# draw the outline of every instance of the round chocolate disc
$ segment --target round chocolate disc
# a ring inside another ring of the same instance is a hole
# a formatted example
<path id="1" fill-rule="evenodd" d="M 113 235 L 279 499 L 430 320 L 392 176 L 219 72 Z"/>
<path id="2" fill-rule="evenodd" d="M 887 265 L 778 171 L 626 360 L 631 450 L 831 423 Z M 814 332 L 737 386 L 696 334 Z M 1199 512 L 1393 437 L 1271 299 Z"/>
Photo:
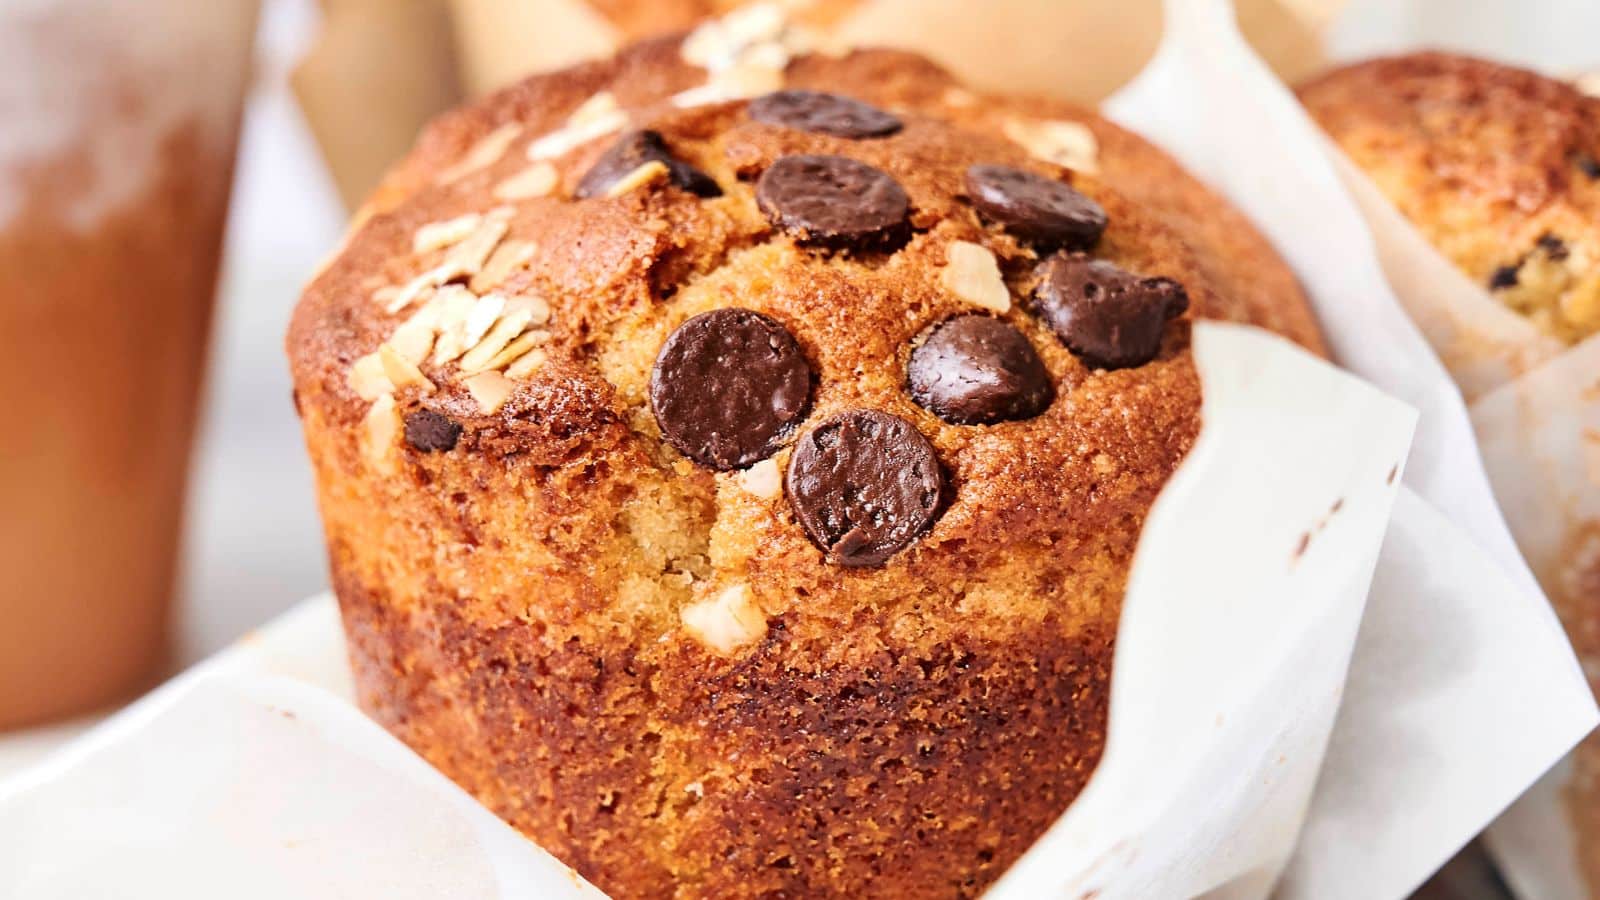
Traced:
<path id="1" fill-rule="evenodd" d="M 943 507 L 946 477 L 932 446 L 909 421 L 881 411 L 858 409 L 831 416 L 798 440 L 786 473 L 786 494 L 805 533 L 834 563 L 848 567 L 878 566 L 926 531 Z"/>
<path id="2" fill-rule="evenodd" d="M 1155 357 L 1159 350 L 1165 322 L 1182 314 L 1188 308 L 1188 297 L 1182 285 L 1172 279 L 1139 277 L 1103 260 L 1061 252 L 1042 262 L 1033 300 L 1036 311 L 1069 349 L 1091 366 L 1110 369 L 1142 365 Z"/>
<path id="3" fill-rule="evenodd" d="M 650 403 L 665 441 L 699 464 L 719 471 L 744 467 L 771 454 L 779 443 L 802 418 L 808 408 L 812 372 L 798 343 L 781 323 L 763 314 L 740 308 L 723 308 L 689 318 L 669 336 L 654 363 L 649 386 Z"/>
<path id="4" fill-rule="evenodd" d="M 769 220 L 797 237 L 800 241 L 840 249 L 860 249 L 885 246 L 906 235 L 910 200 L 897 181 L 879 169 L 845 157 L 822 155 L 795 155 L 778 158 L 759 178 L 755 189 L 758 204 Z"/>
<path id="5" fill-rule="evenodd" d="M 462 426 L 442 414 L 426 409 L 419 409 L 406 415 L 404 421 L 404 437 L 408 444 L 420 451 L 429 452 L 447 451 L 454 448 L 462 432 Z"/>
<path id="6" fill-rule="evenodd" d="M 985 217 L 1019 238 L 1043 250 L 1068 249 L 1086 249 L 1096 244 L 1107 225 L 1107 214 L 1098 203 L 1064 183 L 1023 170 L 999 165 L 973 165 L 966 172 L 966 188 L 974 207 Z"/>
<path id="7" fill-rule="evenodd" d="M 578 199 L 602 196 L 617 182 L 644 164 L 654 161 L 662 162 L 668 169 L 668 179 L 673 185 L 701 197 L 715 197 L 723 194 L 718 184 L 707 174 L 670 154 L 662 134 L 653 130 L 636 130 L 624 134 L 601 156 L 580 181 L 574 192 Z"/>
<path id="8" fill-rule="evenodd" d="M 1049 374 L 1027 337 L 1012 325 L 996 318 L 976 314 L 954 317 L 935 326 L 911 354 L 908 366 L 908 383 L 912 399 L 948 423 L 966 425 L 1032 418 L 1050 404 L 1054 393 Z"/>
<path id="9" fill-rule="evenodd" d="M 849 97 L 811 90 L 782 90 L 759 97 L 750 103 L 747 113 L 756 121 L 803 131 L 826 134 L 842 138 L 857 139 L 887 136 L 900 130 L 903 123 L 894 115 Z"/>

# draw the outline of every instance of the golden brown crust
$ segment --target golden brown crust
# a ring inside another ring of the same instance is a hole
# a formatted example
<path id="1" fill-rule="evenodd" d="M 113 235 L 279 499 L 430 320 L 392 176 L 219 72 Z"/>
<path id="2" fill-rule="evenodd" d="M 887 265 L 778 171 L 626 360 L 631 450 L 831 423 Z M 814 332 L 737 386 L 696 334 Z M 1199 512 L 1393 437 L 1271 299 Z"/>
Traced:
<path id="1" fill-rule="evenodd" d="M 1600 102 L 1564 82 L 1492 62 L 1435 52 L 1369 60 L 1329 72 L 1299 88 L 1301 101 L 1333 139 L 1440 251 L 1502 301 L 1557 338 L 1573 342 L 1600 330 Z"/>
<path id="2" fill-rule="evenodd" d="M 929 324 L 972 309 L 939 285 L 948 245 L 959 239 L 995 252 L 1017 298 L 1025 295 L 1036 254 L 982 222 L 960 195 L 967 165 L 998 162 L 1065 178 L 1104 205 L 1112 224 L 1094 252 L 1133 271 L 1182 281 L 1198 314 L 1270 326 L 1316 350 L 1321 342 L 1291 275 L 1244 219 L 1149 145 L 1090 114 L 1060 105 L 959 95 L 945 73 L 918 57 L 883 50 L 795 60 L 786 84 L 847 92 L 899 114 L 906 127 L 892 136 L 859 142 L 750 122 L 741 103 L 676 110 L 661 98 L 702 83 L 705 72 L 680 62 L 674 38 L 633 47 L 618 58 L 527 81 L 436 123 L 380 190 L 342 252 L 307 290 L 290 327 L 289 350 L 363 705 L 436 765 L 615 897 L 973 896 L 997 877 L 1072 800 L 1094 767 L 1103 744 L 1112 641 L 1129 564 L 1145 512 L 1198 433 L 1199 385 L 1188 351 L 1188 319 L 1171 324 L 1157 360 L 1136 369 L 1090 371 L 1018 302 L 1004 316 L 1032 340 L 1058 389 L 1040 417 L 990 426 L 951 426 L 911 402 L 903 384 L 910 341 Z M 662 443 L 644 394 L 650 364 L 667 334 L 691 315 L 722 306 L 746 306 L 781 321 L 797 338 L 817 376 L 808 423 L 856 406 L 902 415 L 932 442 L 954 485 L 952 502 L 926 535 L 878 569 L 848 570 L 824 562 L 781 496 L 747 490 L 738 473 L 710 474 Z M 612 199 L 568 200 L 572 187 L 613 139 L 602 137 L 556 159 L 555 194 L 511 203 L 508 236 L 538 249 L 498 290 L 549 301 L 548 360 L 494 412 L 483 412 L 451 365 L 421 365 L 435 391 L 403 386 L 393 394 L 399 410 L 432 409 L 463 425 L 454 449 L 426 454 L 397 441 L 376 464 L 349 371 L 403 320 L 371 296 L 436 264 L 436 251 L 411 251 L 418 228 L 493 206 L 492 189 L 528 165 L 526 147 L 603 89 L 665 136 L 674 153 L 713 176 L 726 194 L 709 200 L 657 184 Z M 913 237 L 895 253 L 820 254 L 774 231 L 756 209 L 750 182 L 779 154 L 843 154 L 887 170 L 911 196 Z M 1081 120 L 1099 138 L 1104 177 L 1065 173 L 1001 136 L 1001 122 L 1017 115 Z M 764 637 L 726 657 L 685 634 L 680 611 L 733 585 L 746 586 L 767 620 Z M 526 125 L 498 160 L 453 180 L 440 178 L 508 122 Z"/>

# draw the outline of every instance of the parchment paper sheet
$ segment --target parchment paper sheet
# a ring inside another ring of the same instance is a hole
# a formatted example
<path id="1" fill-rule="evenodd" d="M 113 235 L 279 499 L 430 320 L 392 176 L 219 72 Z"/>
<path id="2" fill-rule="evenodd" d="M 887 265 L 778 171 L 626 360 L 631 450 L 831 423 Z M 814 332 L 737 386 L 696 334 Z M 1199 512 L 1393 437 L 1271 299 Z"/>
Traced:
<path id="1" fill-rule="evenodd" d="M 1402 897 L 1591 727 L 1595 710 L 1565 642 L 1509 540 L 1486 487 L 1460 397 L 1388 291 L 1364 226 L 1300 110 L 1240 41 L 1223 2 L 1177 0 L 1168 7 L 1169 32 L 1151 68 L 1110 106 L 1113 115 L 1161 143 L 1245 208 L 1283 250 L 1307 284 L 1341 361 L 1409 407 L 1265 334 L 1233 326 L 1198 324 L 1194 341 L 1206 397 L 1202 438 L 1148 518 L 1124 606 L 1106 756 L 1082 798 L 993 890 L 992 897 L 1265 897 L 1287 866 L 1281 897 Z M 357 715 L 342 696 L 274 675 L 288 667 L 343 692 L 335 620 L 325 599 L 140 704 L 44 767 L 0 788 L 0 897 L 126 896 L 139 876 L 161 880 L 183 866 L 185 882 L 164 896 L 243 895 L 283 877 L 298 896 L 323 897 L 314 875 L 384 878 L 403 897 L 409 885 L 468 885 L 441 895 L 581 897 L 569 876 Z M 1403 466 L 1415 407 L 1422 414 L 1411 464 Z M 317 865 L 284 859 L 304 849 Z M 1375 562 L 1368 618 L 1361 612 Z"/>

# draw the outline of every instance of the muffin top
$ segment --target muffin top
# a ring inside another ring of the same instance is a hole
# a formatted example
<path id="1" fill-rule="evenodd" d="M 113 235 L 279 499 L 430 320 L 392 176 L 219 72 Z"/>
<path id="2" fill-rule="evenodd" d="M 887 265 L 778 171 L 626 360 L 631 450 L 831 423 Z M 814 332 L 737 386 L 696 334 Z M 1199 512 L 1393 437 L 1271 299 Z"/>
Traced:
<path id="1" fill-rule="evenodd" d="M 1546 333 L 1571 343 L 1600 331 L 1600 101 L 1564 82 L 1492 62 L 1435 52 L 1370 60 L 1332 71 L 1300 87 L 1299 94 L 1310 113 L 1352 159 L 1442 253 L 1508 307 L 1525 316 Z"/>
<path id="2" fill-rule="evenodd" d="M 921 57 L 887 50 L 798 55 L 777 40 L 750 43 L 702 32 L 635 45 L 614 58 L 522 82 L 435 122 L 359 214 L 344 245 L 304 292 L 288 337 L 298 400 L 358 441 L 369 474 L 423 484 L 437 458 L 529 475 L 581 469 L 588 481 L 633 485 L 595 498 L 579 515 L 635 529 L 633 549 L 674 537 L 639 538 L 640 506 L 688 504 L 693 516 L 663 509 L 659 522 L 688 522 L 700 542 L 681 575 L 693 604 L 627 612 L 663 626 L 680 621 L 708 647 L 730 653 L 760 636 L 764 621 L 802 602 L 810 614 L 846 617 L 863 603 L 912 604 L 927 585 L 969 583 L 1037 551 L 1070 563 L 1074 548 L 1141 516 L 1198 433 L 1199 387 L 1189 354 L 1189 321 L 1197 316 L 1260 324 L 1320 352 L 1320 339 L 1293 276 L 1241 215 L 1145 142 L 1089 113 L 1047 101 L 977 96 Z M 1036 615 L 997 614 L 995 622 L 1039 620 L 1056 591 L 1004 576 Z M 574 617 L 610 602 L 576 590 L 563 600 Z M 561 542 L 549 521 L 527 536 Z M 1102 615 L 1056 608 L 1051 616 Z"/>

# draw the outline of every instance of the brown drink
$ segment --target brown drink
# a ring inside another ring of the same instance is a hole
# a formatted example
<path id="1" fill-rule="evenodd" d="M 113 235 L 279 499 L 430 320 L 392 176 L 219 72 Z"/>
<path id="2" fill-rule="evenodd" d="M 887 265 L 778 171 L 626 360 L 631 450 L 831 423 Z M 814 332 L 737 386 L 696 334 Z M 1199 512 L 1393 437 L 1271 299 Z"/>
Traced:
<path id="1" fill-rule="evenodd" d="M 216 0 L 200 4 L 170 0 L 14 0 L 0 7 L 0 411 L 5 423 L 0 443 L 0 729 L 89 709 L 123 698 L 159 677 L 165 665 L 177 538 L 255 11 L 254 0 Z"/>

